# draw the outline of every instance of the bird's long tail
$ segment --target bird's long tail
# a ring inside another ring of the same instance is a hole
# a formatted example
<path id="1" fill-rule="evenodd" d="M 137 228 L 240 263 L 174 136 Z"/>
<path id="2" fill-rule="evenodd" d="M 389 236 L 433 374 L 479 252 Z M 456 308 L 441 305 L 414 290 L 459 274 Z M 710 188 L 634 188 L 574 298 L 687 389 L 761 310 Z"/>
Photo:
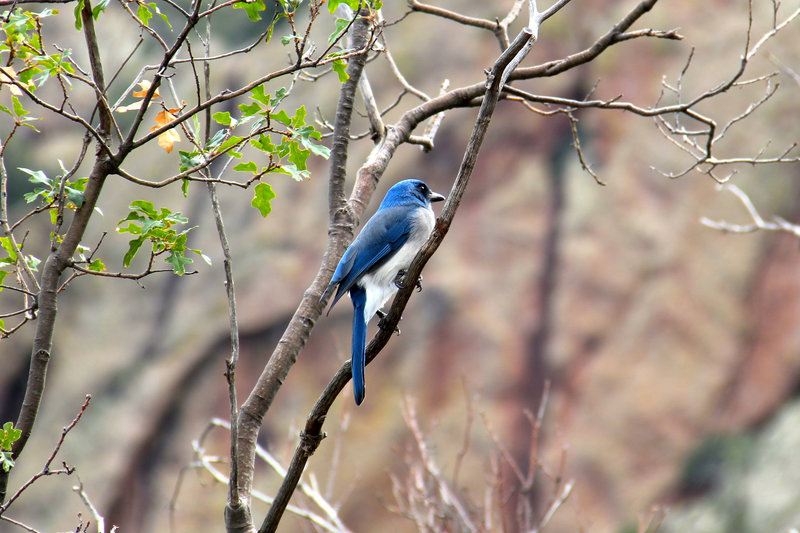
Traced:
<path id="1" fill-rule="evenodd" d="M 351 351 L 352 355 L 351 363 L 355 402 L 358 406 L 361 404 L 365 396 L 365 357 L 367 326 L 367 322 L 365 314 L 366 292 L 362 287 L 355 286 L 350 290 L 350 294 L 353 305 L 353 325 Z"/>

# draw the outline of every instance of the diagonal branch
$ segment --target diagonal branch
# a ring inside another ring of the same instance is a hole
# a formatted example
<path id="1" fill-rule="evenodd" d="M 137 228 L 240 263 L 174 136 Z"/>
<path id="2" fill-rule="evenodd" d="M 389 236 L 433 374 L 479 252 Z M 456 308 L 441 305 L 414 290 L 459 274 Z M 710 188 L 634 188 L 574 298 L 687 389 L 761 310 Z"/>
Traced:
<path id="1" fill-rule="evenodd" d="M 417 280 L 424 265 L 441 243 L 448 230 L 473 171 L 479 150 L 501 93 L 503 74 L 519 52 L 527 49 L 527 45 L 534 33 L 526 27 L 496 62 L 489 75 L 487 91 L 455 183 L 431 236 L 409 268 L 402 284 L 405 288 L 399 291 L 388 314 L 377 333 L 366 349 L 366 363 L 372 361 L 385 346 L 397 326 L 415 285 L 406 280 Z M 287 473 L 266 519 L 258 533 L 266 533 L 275 531 L 286 506 L 297 485 L 306 463 L 324 437 L 322 427 L 333 402 L 351 378 L 351 362 L 347 360 L 333 377 L 317 401 L 308 417 Z M 374 190 L 374 184 L 385 167 L 377 167 L 383 159 L 375 154 L 382 153 L 384 157 L 390 158 L 392 153 L 385 153 L 391 137 L 398 131 L 405 131 L 407 136 L 410 129 L 402 128 L 392 128 L 381 149 L 373 151 L 369 161 L 361 168 L 354 191 L 354 197 L 360 192 Z M 377 173 L 370 173 L 370 170 L 381 170 Z"/>
<path id="2" fill-rule="evenodd" d="M 329 198 L 331 215 L 329 230 L 329 242 L 320 270 L 307 291 L 252 391 L 242 406 L 237 423 L 239 428 L 239 489 L 241 501 L 248 501 L 252 488 L 256 440 L 262 422 L 287 374 L 296 361 L 298 354 L 306 342 L 316 320 L 321 315 L 319 296 L 332 274 L 332 266 L 343 253 L 347 243 L 351 240 L 357 212 L 350 209 L 345 201 L 344 190 L 350 123 L 357 84 L 366 62 L 371 24 L 366 11 L 362 11 L 352 27 L 351 48 L 362 51 L 350 58 L 347 68 L 348 79 L 342 86 L 337 110 L 336 125 L 331 153 L 331 169 Z M 229 531 L 253 531 L 252 517 L 225 517 Z M 268 514 L 265 524 L 272 520 Z"/>

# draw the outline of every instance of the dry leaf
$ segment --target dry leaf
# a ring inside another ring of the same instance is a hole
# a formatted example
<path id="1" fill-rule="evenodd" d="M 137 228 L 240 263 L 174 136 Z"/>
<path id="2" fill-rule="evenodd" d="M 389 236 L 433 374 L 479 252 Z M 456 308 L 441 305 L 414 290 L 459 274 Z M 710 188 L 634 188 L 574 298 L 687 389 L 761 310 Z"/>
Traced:
<path id="1" fill-rule="evenodd" d="M 152 85 L 150 81 L 144 80 L 138 83 L 142 90 L 132 92 L 132 96 L 138 98 L 144 98 Z M 125 106 L 120 106 L 115 109 L 116 112 L 121 113 L 138 110 L 142 107 L 143 99 Z M 156 89 L 150 102 L 151 104 L 154 99 L 160 97 L 158 90 Z"/>
<path id="2" fill-rule="evenodd" d="M 18 87 L 12 83 L 17 80 L 17 74 L 11 65 L 5 67 L 0 67 L 0 84 L 8 84 L 11 94 L 17 96 L 21 96 L 24 92 Z"/>
<path id="3" fill-rule="evenodd" d="M 176 129 L 171 129 L 164 132 L 158 136 L 158 143 L 167 153 L 171 153 L 175 143 L 182 139 Z M 173 110 L 162 110 L 157 114 L 155 119 L 156 125 L 150 130 L 151 132 L 174 121 L 176 117 L 169 111 L 178 111 L 178 109 Z"/>
<path id="4" fill-rule="evenodd" d="M 141 100 L 134 103 L 130 104 L 126 106 L 121 106 L 116 108 L 115 111 L 119 113 L 124 113 L 130 111 L 134 111 L 140 109 L 142 105 L 143 101 Z"/>
<path id="5" fill-rule="evenodd" d="M 175 129 L 170 129 L 158 136 L 158 142 L 159 146 L 163 148 L 167 153 L 171 153 L 173 149 L 175 143 L 181 140 L 180 136 Z"/>
<path id="6" fill-rule="evenodd" d="M 139 98 L 144 98 L 152 85 L 150 81 L 144 80 L 137 83 L 141 87 L 141 91 L 133 91 L 132 96 Z M 153 94 L 153 98 L 156 98 L 160 96 L 157 88 Z"/>

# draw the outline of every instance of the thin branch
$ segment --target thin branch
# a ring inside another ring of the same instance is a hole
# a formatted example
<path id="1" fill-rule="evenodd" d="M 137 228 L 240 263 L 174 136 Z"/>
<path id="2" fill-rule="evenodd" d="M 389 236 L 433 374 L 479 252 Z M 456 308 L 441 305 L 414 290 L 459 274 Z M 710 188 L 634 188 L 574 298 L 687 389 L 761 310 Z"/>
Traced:
<path id="1" fill-rule="evenodd" d="M 105 533 L 105 520 L 91 501 L 85 490 L 83 483 L 80 479 L 80 477 L 76 475 L 79 483 L 71 488 L 79 497 L 89 511 L 95 522 L 95 528 L 98 533 Z M 84 531 L 88 531 L 88 525 L 87 527 Z"/>
<path id="2" fill-rule="evenodd" d="M 462 378 L 462 385 L 466 402 L 466 422 L 461 446 L 455 460 L 451 482 L 453 486 L 457 486 L 461 466 L 464 458 L 467 454 L 469 449 L 471 430 L 474 420 L 475 411 L 470 392 L 467 385 L 466 378 Z"/>
<path id="3" fill-rule="evenodd" d="M 242 408 L 240 423 L 245 416 L 259 421 L 257 426 L 249 424 L 243 428 L 251 434 L 260 427 L 260 422 L 269 407 L 280 383 L 296 359 L 298 352 L 310 333 L 310 327 L 321 312 L 319 297 L 333 272 L 329 266 L 343 254 L 347 243 L 352 239 L 355 216 L 344 199 L 344 188 L 349 134 L 355 93 L 366 59 L 366 49 L 362 55 L 353 57 L 348 63 L 347 69 L 348 79 L 341 87 L 337 109 L 334 135 L 331 152 L 331 166 L 329 182 L 329 206 L 330 218 L 328 247 L 323 258 L 323 265 L 304 298 L 256 385 Z M 301 440 L 290 465 L 288 472 L 258 533 L 274 532 L 277 528 L 286 506 L 298 483 L 306 461 L 314 452 L 324 436 L 317 432 L 301 432 Z M 350 48 L 364 49 L 370 27 L 366 10 L 362 10 L 352 27 L 350 37 Z M 293 336 L 297 345 L 295 350 L 287 350 L 291 345 L 286 336 Z M 252 443 L 255 439 L 253 434 L 248 445 L 248 454 L 253 452 Z M 293 325 L 297 321 L 305 324 Z"/>
<path id="4" fill-rule="evenodd" d="M 148 267 L 145 271 L 135 274 L 130 274 L 122 272 L 93 271 L 80 266 L 73 262 L 68 266 L 84 275 L 89 275 L 112 278 L 134 280 L 139 280 L 153 274 L 160 273 L 173 272 L 173 269 L 153 269 Z M 186 272 L 185 275 L 197 274 L 196 270 L 191 272 Z"/>
<path id="5" fill-rule="evenodd" d="M 207 184 L 219 240 L 223 257 L 226 293 L 228 304 L 229 327 L 231 346 L 231 355 L 226 361 L 226 370 L 225 375 L 227 380 L 231 421 L 237 421 L 239 416 L 238 403 L 236 389 L 236 371 L 239 355 L 239 331 L 235 293 L 235 287 L 232 269 L 232 257 L 229 243 L 224 225 L 220 204 L 216 188 L 216 183 L 210 180 Z M 235 510 L 245 507 L 246 503 L 239 491 L 239 467 L 241 459 L 239 453 L 238 424 L 232 424 L 231 430 L 230 449 L 231 459 L 228 507 Z M 206 87 L 209 81 L 206 76 Z"/>
<path id="6" fill-rule="evenodd" d="M 411 10 L 436 16 L 456 22 L 463 25 L 476 27 L 494 32 L 499 24 L 490 20 L 467 16 L 443 8 L 422 3 L 416 0 L 409 0 L 408 3 Z"/>
<path id="7" fill-rule="evenodd" d="M 741 202 L 749 216 L 754 221 L 749 224 L 735 224 L 722 221 L 715 221 L 705 217 L 701 217 L 700 222 L 705 226 L 725 232 L 738 233 L 749 233 L 761 230 L 787 232 L 792 234 L 797 237 L 800 237 L 800 225 L 793 224 L 780 217 L 773 217 L 773 221 L 767 221 L 761 216 L 750 198 L 742 189 L 733 184 L 725 184 L 716 186 L 719 191 L 727 191 L 733 194 Z"/>
<path id="8" fill-rule="evenodd" d="M 75 427 L 82 417 L 88 407 L 91 400 L 91 395 L 86 395 L 84 402 L 79 411 L 70 423 L 62 429 L 61 434 L 50 455 L 39 472 L 35 474 L 24 483 L 4 504 L 0 505 L 0 516 L 11 507 L 14 502 L 31 486 L 39 479 L 46 476 L 62 474 L 70 475 L 74 472 L 74 468 L 70 468 L 63 462 L 63 469 L 52 469 L 51 466 L 62 446 L 69 432 Z"/>
<path id="9" fill-rule="evenodd" d="M 403 417 L 412 434 L 417 445 L 418 453 L 426 471 L 435 481 L 438 492 L 442 502 L 446 505 L 454 510 L 459 518 L 464 530 L 471 532 L 478 532 L 477 528 L 470 518 L 464 506 L 449 487 L 429 453 L 425 442 L 424 437 L 417 420 L 415 407 L 407 396 L 401 406 Z"/>
<path id="10" fill-rule="evenodd" d="M 12 518 L 4 514 L 0 514 L 0 519 L 9 523 L 15 526 L 23 529 L 31 533 L 41 533 L 40 531 L 22 522 Z M 21 0 L 23 1 L 18 3 L 32 2 L 34 1 L 38 2 L 40 0 Z M 5 3 L 9 0 L 0 0 L 0 5 L 8 5 Z"/>

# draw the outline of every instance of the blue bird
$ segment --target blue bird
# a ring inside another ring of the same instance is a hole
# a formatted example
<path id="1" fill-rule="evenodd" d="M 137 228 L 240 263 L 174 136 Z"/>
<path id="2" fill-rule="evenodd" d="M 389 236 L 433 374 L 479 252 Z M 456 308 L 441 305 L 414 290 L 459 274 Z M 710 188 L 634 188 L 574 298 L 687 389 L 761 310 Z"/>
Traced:
<path id="1" fill-rule="evenodd" d="M 319 301 L 325 300 L 338 285 L 338 290 L 327 313 L 345 293 L 349 292 L 354 307 L 351 349 L 351 361 L 355 400 L 357 406 L 361 404 L 365 396 L 365 357 L 367 324 L 385 302 L 399 290 L 395 282 L 398 272 L 406 269 L 428 238 L 434 227 L 435 216 L 430 203 L 445 200 L 443 195 L 433 192 L 423 181 L 411 179 L 399 182 L 390 188 L 376 212 L 367 222 L 357 237 L 346 250 L 337 267 L 330 283 Z"/>

